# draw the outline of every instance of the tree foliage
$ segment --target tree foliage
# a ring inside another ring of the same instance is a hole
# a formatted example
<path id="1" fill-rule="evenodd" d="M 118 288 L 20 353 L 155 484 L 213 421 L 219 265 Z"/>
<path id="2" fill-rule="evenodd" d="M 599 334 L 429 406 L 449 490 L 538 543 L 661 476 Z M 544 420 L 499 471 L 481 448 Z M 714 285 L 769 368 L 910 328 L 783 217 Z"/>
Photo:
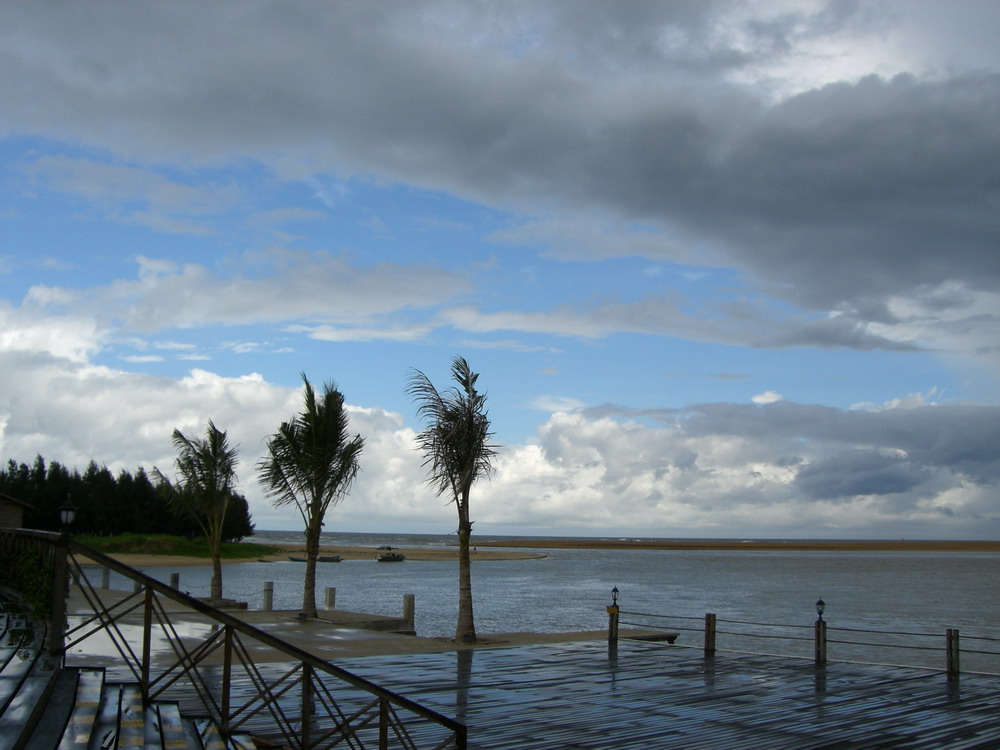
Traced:
<path id="1" fill-rule="evenodd" d="M 442 394 L 422 371 L 413 370 L 407 391 L 417 404 L 417 415 L 426 426 L 417 436 L 417 445 L 425 455 L 424 466 L 428 468 L 427 480 L 439 494 L 447 494 L 456 505 L 458 515 L 459 561 L 459 606 L 456 639 L 466 642 L 476 641 L 471 584 L 471 563 L 469 548 L 472 526 L 469 504 L 472 485 L 480 478 L 491 474 L 497 446 L 491 443 L 490 422 L 486 408 L 486 394 L 476 390 L 479 375 L 473 372 L 464 357 L 454 357 L 451 369 L 452 377 L 456 384 Z"/>
<path id="2" fill-rule="evenodd" d="M 174 511 L 191 517 L 197 524 L 208 542 L 213 568 L 210 597 L 214 602 L 222 599 L 221 549 L 225 517 L 234 492 L 238 448 L 229 445 L 227 432 L 220 430 L 209 420 L 205 438 L 188 438 L 176 428 L 173 433 L 173 444 L 179 455 L 175 461 L 176 481 L 172 483 L 159 469 L 153 468 L 158 487 Z"/>
<path id="3" fill-rule="evenodd" d="M 315 590 L 315 571 L 324 519 L 329 509 L 341 501 L 348 493 L 360 468 L 359 460 L 365 441 L 359 434 L 349 435 L 349 420 L 342 393 L 331 383 L 326 383 L 320 397 L 304 374 L 304 409 L 297 416 L 281 425 L 268 441 L 268 453 L 258 463 L 259 479 L 276 507 L 295 506 L 304 522 L 306 543 L 306 562 L 302 612 L 311 617 L 316 617 Z"/>
<path id="4" fill-rule="evenodd" d="M 192 518 L 173 512 L 156 488 L 144 468 L 140 467 L 134 472 L 122 469 L 116 476 L 92 459 L 82 475 L 75 469 L 69 470 L 57 461 L 48 462 L 39 454 L 31 465 L 8 458 L 6 465 L 0 465 L 0 492 L 27 503 L 24 519 L 24 527 L 43 530 L 59 531 L 58 508 L 69 498 L 78 510 L 73 533 L 107 536 L 130 533 L 141 534 L 165 534 L 188 537 L 200 536 L 202 530 Z M 238 541 L 255 533 L 246 498 L 234 492 L 228 507 L 223 528 L 223 541 Z"/>

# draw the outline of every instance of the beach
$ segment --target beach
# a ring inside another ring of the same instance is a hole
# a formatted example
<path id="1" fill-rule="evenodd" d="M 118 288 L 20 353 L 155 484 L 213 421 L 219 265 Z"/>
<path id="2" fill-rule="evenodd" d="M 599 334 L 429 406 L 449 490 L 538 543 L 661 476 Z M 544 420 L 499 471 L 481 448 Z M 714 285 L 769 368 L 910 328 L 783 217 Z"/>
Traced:
<path id="1" fill-rule="evenodd" d="M 168 555 L 115 553 L 109 555 L 121 563 L 137 568 L 167 566 L 201 566 L 210 564 L 209 558 Z M 397 547 L 392 550 L 404 554 L 407 561 L 427 561 L 458 560 L 458 547 Z M 543 553 L 514 550 L 474 548 L 470 553 L 473 561 L 495 561 L 537 559 L 546 557 Z M 229 558 L 222 561 L 225 565 L 254 562 L 286 562 L 291 557 L 305 557 L 305 548 L 303 544 L 291 545 L 270 545 L 280 547 L 281 551 L 274 554 L 244 558 Z M 334 545 L 321 547 L 319 554 L 323 556 L 339 555 L 343 560 L 374 560 L 377 550 L 371 547 Z"/>

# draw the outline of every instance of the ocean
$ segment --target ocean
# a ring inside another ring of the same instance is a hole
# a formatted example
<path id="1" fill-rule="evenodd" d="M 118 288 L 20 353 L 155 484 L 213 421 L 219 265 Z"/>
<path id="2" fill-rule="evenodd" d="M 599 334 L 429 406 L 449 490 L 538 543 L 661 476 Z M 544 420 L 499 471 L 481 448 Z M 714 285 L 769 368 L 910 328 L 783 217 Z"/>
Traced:
<path id="1" fill-rule="evenodd" d="M 1000 552 L 861 552 L 741 550 L 580 550 L 546 547 L 543 559 L 474 562 L 472 576 L 476 626 L 479 634 L 526 631 L 551 632 L 605 629 L 612 588 L 617 586 L 622 612 L 667 615 L 674 619 L 647 618 L 623 613 L 622 622 L 664 625 L 682 632 L 677 644 L 700 645 L 700 622 L 705 613 L 716 613 L 719 623 L 718 648 L 808 655 L 816 600 L 824 599 L 830 638 L 853 642 L 829 645 L 829 658 L 943 667 L 945 629 L 959 628 L 965 649 L 1000 652 Z M 374 561 L 374 548 L 386 544 L 398 547 L 455 546 L 455 536 L 333 533 L 324 535 L 322 545 L 371 546 L 373 559 L 318 565 L 316 603 L 322 608 L 325 587 L 335 587 L 337 609 L 399 616 L 404 594 L 415 594 L 417 635 L 452 636 L 457 610 L 457 562 L 412 561 L 381 565 Z M 224 595 L 260 608 L 264 581 L 274 582 L 274 609 L 297 609 L 301 606 L 303 565 L 292 562 L 230 564 L 223 568 Z M 181 589 L 199 597 L 208 595 L 210 566 L 146 568 L 144 572 L 164 582 L 179 572 Z M 927 647 L 928 652 L 852 645 L 860 641 L 885 642 L 886 636 L 855 632 L 874 630 L 919 634 L 900 641 Z M 748 623 L 790 625 L 801 629 L 802 642 L 784 643 L 745 635 L 771 631 Z M 963 669 L 1000 672 L 1000 657 L 963 653 Z M 252 541 L 297 544 L 304 540 L 300 532 L 258 531 Z M 504 538 L 482 536 L 474 542 Z M 968 640 L 973 636 L 992 640 Z"/>

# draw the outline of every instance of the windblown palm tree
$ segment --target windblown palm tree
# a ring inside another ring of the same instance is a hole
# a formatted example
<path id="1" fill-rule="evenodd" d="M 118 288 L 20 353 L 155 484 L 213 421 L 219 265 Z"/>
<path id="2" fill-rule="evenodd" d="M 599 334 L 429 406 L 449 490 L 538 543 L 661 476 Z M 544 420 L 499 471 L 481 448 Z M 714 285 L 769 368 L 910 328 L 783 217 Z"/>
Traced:
<path id="1" fill-rule="evenodd" d="M 471 581 L 471 562 L 469 549 L 473 523 L 470 518 L 469 502 L 472 485 L 482 476 L 489 476 L 493 469 L 492 462 L 497 446 L 490 443 L 490 421 L 485 407 L 486 395 L 477 391 L 475 385 L 479 375 L 472 372 L 465 358 L 454 357 L 451 370 L 456 386 L 441 394 L 422 371 L 414 370 L 407 391 L 418 404 L 417 413 L 427 427 L 416 436 L 418 445 L 425 455 L 424 465 L 428 467 L 428 482 L 436 488 L 438 494 L 448 494 L 456 504 L 458 515 L 459 563 L 459 607 L 455 639 L 465 642 L 476 642 Z"/>
<path id="2" fill-rule="evenodd" d="M 320 399 L 304 374 L 304 411 L 290 421 L 283 422 L 276 433 L 268 440 L 268 454 L 260 460 L 258 467 L 260 480 L 275 506 L 296 505 L 305 525 L 306 559 L 302 612 L 311 617 L 316 617 L 315 590 L 316 566 L 324 518 L 328 510 L 346 496 L 359 470 L 359 458 L 365 442 L 361 435 L 348 435 L 348 418 L 343 396 L 332 383 L 326 383 Z"/>
<path id="3" fill-rule="evenodd" d="M 178 480 L 173 484 L 154 466 L 154 477 L 172 509 L 195 520 L 208 541 L 213 568 L 210 596 L 212 601 L 222 600 L 221 549 L 224 523 L 230 500 L 234 494 L 238 448 L 229 446 L 226 432 L 218 429 L 210 419 L 205 439 L 190 439 L 178 430 L 174 429 L 172 441 L 179 454 L 174 464 Z"/>

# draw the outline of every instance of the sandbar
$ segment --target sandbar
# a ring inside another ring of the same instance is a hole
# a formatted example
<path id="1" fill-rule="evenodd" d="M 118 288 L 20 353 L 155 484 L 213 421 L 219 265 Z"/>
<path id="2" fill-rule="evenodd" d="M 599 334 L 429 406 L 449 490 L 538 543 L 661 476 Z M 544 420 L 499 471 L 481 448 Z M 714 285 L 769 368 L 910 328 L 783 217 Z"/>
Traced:
<path id="1" fill-rule="evenodd" d="M 121 563 L 137 568 L 154 567 L 210 565 L 209 558 L 155 554 L 113 553 L 108 555 Z M 458 560 L 459 547 L 447 547 L 392 548 L 405 554 L 407 562 Z M 469 554 L 474 562 L 538 559 L 546 557 L 545 553 L 502 549 L 480 549 L 476 546 Z M 270 545 L 281 547 L 281 552 L 264 556 L 224 559 L 223 564 L 258 562 L 289 562 L 289 556 L 305 557 L 305 544 L 294 545 Z M 374 563 L 377 550 L 373 547 L 343 546 L 322 546 L 319 554 L 325 556 L 340 555 L 345 561 L 358 560 L 369 560 Z"/>

